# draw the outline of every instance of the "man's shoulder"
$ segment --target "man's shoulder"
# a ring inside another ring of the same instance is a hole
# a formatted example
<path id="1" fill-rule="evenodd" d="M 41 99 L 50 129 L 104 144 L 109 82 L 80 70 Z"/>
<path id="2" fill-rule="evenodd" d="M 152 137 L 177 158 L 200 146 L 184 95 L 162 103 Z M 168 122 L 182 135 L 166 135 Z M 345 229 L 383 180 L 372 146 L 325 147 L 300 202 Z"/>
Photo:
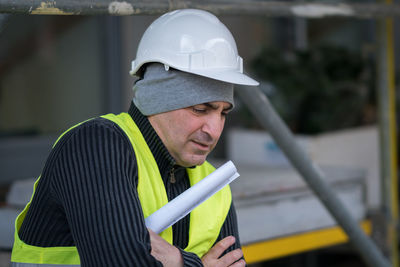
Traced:
<path id="1" fill-rule="evenodd" d="M 94 117 L 96 118 L 89 119 L 73 126 L 68 129 L 61 134 L 57 141 L 57 145 L 67 142 L 71 138 L 80 140 L 91 139 L 91 140 L 99 138 L 100 139 L 106 135 L 114 135 L 117 137 L 126 138 L 125 134 L 119 126 L 114 122 L 105 118 L 101 117 Z"/>
<path id="2" fill-rule="evenodd" d="M 106 119 L 102 117 L 94 117 L 96 118 L 89 119 L 73 126 L 66 131 L 66 133 L 71 132 L 69 133 L 76 134 L 82 134 L 89 131 L 110 131 L 114 132 L 120 130 L 118 126 L 113 121 Z"/>
<path id="3" fill-rule="evenodd" d="M 102 129 L 116 130 L 120 128 L 115 126 L 117 126 L 117 124 L 116 123 L 108 119 L 101 117 L 96 117 L 91 119 L 90 119 L 83 122 L 77 125 L 75 128 L 79 129 L 83 129 L 92 127 Z"/>

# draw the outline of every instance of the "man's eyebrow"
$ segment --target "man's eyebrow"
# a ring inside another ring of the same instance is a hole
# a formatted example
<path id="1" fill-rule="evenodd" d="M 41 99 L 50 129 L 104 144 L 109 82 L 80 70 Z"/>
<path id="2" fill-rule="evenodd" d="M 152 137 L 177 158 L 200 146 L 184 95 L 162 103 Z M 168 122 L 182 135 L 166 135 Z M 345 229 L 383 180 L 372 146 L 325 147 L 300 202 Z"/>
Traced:
<path id="1" fill-rule="evenodd" d="M 203 103 L 204 105 L 210 108 L 215 110 L 218 109 L 218 105 L 213 104 L 209 103 Z"/>
<path id="2" fill-rule="evenodd" d="M 203 103 L 204 105 L 212 109 L 217 110 L 219 107 L 217 104 L 209 103 Z M 230 105 L 222 110 L 226 111 L 230 111 L 232 109 L 232 105 L 230 103 Z"/>

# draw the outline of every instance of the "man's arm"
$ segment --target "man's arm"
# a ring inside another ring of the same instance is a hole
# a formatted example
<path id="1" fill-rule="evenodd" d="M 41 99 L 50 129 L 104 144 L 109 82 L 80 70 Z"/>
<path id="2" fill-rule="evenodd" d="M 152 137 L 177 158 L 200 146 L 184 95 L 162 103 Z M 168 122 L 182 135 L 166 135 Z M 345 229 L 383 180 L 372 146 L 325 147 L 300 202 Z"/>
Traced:
<path id="1" fill-rule="evenodd" d="M 182 254 L 185 261 L 185 266 L 194 266 L 217 267 L 225 267 L 229 266 L 234 267 L 240 267 L 245 266 L 245 262 L 243 258 L 243 254 L 240 247 L 240 241 L 239 241 L 237 225 L 236 214 L 233 204 L 232 204 L 229 212 L 221 230 L 218 238 L 213 247 L 200 259 L 195 254 L 184 252 Z M 150 230 L 151 239 L 153 248 L 152 255 L 163 262 L 164 266 L 181 266 L 182 262 L 171 264 L 173 260 L 178 260 L 174 255 L 176 255 L 175 247 L 172 246 L 165 241 L 155 233 Z"/>
<path id="2" fill-rule="evenodd" d="M 54 169 L 52 186 L 55 196 L 62 205 L 80 256 L 82 266 L 163 266 L 150 254 L 151 246 L 149 234 L 144 223 L 142 211 L 136 190 L 135 177 L 137 170 L 136 162 L 133 151 L 127 139 L 120 130 L 109 124 L 101 124 L 94 122 L 88 122 L 81 126 L 66 140 L 62 140 L 62 147 Z"/>
<path id="3" fill-rule="evenodd" d="M 204 266 L 229 266 L 236 267 L 245 266 L 245 262 L 243 258 L 243 254 L 241 250 L 241 246 L 239 238 L 238 230 L 236 213 L 235 208 L 232 201 L 231 206 L 224 223 L 222 227 L 219 235 L 214 245 L 206 255 L 204 255 L 202 259 Z"/>
<path id="4" fill-rule="evenodd" d="M 243 254 L 241 249 L 236 249 L 227 253 L 224 256 L 223 254 L 227 249 L 235 243 L 235 238 L 232 236 L 228 236 L 213 246 L 201 259 L 200 263 L 196 261 L 191 264 L 187 264 L 190 262 L 185 262 L 185 266 L 189 266 L 194 267 L 194 266 L 217 267 L 241 267 L 245 266 L 245 262 L 242 258 Z M 151 254 L 156 258 L 162 262 L 164 267 L 176 267 L 183 266 L 183 260 L 177 248 L 171 245 L 155 233 L 153 231 L 149 230 L 151 238 L 152 248 Z"/>
<path id="5" fill-rule="evenodd" d="M 231 206 L 224 223 L 222 227 L 218 237 L 215 243 L 216 243 L 228 236 L 233 236 L 235 237 L 235 241 L 224 253 L 224 254 L 230 251 L 232 251 L 236 249 L 241 248 L 241 244 L 240 242 L 238 228 L 236 212 L 233 202 L 232 202 Z"/>

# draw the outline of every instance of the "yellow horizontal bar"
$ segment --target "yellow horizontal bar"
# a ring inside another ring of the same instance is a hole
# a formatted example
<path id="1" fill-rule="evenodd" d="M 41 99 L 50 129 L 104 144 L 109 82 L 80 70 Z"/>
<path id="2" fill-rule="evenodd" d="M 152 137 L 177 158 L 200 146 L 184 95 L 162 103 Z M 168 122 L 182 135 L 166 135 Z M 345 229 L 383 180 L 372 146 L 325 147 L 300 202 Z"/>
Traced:
<path id="1" fill-rule="evenodd" d="M 289 255 L 308 251 L 321 248 L 348 242 L 348 238 L 344 231 L 338 226 L 333 227 L 287 236 L 280 238 L 264 241 L 243 246 L 242 247 L 245 259 L 248 264 L 272 259 Z M 360 226 L 368 236 L 372 231 L 372 224 L 368 219 L 360 223 Z"/>

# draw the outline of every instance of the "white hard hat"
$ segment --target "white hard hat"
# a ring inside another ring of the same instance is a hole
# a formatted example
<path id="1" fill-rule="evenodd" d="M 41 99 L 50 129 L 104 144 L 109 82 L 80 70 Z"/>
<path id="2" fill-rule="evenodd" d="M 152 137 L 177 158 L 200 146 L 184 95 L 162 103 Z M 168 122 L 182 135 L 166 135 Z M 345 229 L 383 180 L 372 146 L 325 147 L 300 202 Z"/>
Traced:
<path id="1" fill-rule="evenodd" d="M 236 44 L 232 35 L 225 25 L 221 23 L 217 17 L 210 13 L 202 10 L 190 9 L 182 9 L 173 11 L 165 14 L 154 21 L 148 28 L 143 35 L 138 47 L 136 58 L 132 63 L 131 75 L 135 75 L 144 63 L 157 62 L 164 64 L 167 70 L 170 67 L 183 71 L 230 83 L 237 84 L 254 86 L 259 84 L 257 81 L 243 74 L 243 60 L 238 54 Z"/>

